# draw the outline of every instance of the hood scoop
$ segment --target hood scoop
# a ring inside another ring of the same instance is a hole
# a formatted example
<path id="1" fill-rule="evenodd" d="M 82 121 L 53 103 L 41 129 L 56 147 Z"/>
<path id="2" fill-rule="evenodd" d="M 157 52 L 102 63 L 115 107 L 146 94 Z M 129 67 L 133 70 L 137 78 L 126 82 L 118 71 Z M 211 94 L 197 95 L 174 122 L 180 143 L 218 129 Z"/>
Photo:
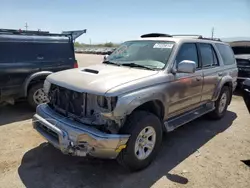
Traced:
<path id="1" fill-rule="evenodd" d="M 99 72 L 99 71 L 91 69 L 83 69 L 82 72 L 86 72 L 94 74 L 98 74 Z"/>

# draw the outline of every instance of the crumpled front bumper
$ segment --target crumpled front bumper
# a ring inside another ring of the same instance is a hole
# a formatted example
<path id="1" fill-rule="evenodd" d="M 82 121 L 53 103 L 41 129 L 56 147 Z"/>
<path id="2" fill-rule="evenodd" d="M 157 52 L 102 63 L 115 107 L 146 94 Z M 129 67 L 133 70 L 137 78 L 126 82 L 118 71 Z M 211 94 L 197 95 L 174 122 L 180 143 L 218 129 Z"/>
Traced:
<path id="1" fill-rule="evenodd" d="M 130 135 L 110 134 L 105 133 L 100 131 L 93 127 L 74 121 L 59 114 L 54 111 L 46 104 L 42 104 L 37 107 L 37 111 L 33 118 L 33 127 L 49 142 L 54 146 L 62 151 L 63 153 L 78 156 L 83 156 L 90 155 L 95 157 L 106 158 L 116 158 L 120 151 L 125 147 Z"/>

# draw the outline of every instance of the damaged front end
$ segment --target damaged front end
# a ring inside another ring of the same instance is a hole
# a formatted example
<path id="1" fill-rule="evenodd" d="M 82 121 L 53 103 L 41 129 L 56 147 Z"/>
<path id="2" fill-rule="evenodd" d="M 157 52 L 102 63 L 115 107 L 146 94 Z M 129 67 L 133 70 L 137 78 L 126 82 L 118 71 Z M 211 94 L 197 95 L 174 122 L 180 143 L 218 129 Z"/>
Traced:
<path id="1" fill-rule="evenodd" d="M 64 153 L 79 156 L 83 156 L 90 155 L 95 157 L 108 158 L 116 158 L 120 151 L 125 147 L 130 135 L 124 135 L 118 134 L 120 126 L 124 123 L 124 120 L 116 119 L 111 116 L 106 116 L 107 114 L 111 115 L 117 101 L 116 97 L 112 98 L 112 97 L 107 98 L 85 93 L 81 93 L 76 91 L 71 90 L 52 84 L 49 89 L 45 87 L 50 101 L 48 104 L 42 104 L 37 107 L 36 113 L 33 118 L 33 127 L 46 139 L 53 145 Z"/>
<path id="2" fill-rule="evenodd" d="M 75 121 L 86 124 L 90 126 L 93 126 L 99 130 L 108 133 L 118 133 L 119 129 L 124 122 L 125 118 L 121 119 L 111 118 L 106 115 L 113 111 L 116 105 L 117 101 L 117 97 L 108 97 L 91 94 L 86 93 L 82 93 L 64 88 L 56 85 L 52 84 L 48 93 L 49 98 L 50 102 L 48 104 L 52 109 L 64 116 L 70 118 Z"/>

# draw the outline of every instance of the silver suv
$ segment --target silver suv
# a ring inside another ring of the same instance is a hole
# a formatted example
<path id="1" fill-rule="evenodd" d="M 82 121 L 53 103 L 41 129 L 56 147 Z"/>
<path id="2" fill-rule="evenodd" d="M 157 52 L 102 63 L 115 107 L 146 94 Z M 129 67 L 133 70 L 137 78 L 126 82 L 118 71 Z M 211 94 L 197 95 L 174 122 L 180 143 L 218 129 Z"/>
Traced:
<path id="1" fill-rule="evenodd" d="M 219 41 L 194 36 L 184 37 L 153 33 L 144 35 L 139 39 L 125 42 L 109 56 L 105 58 L 102 64 L 59 72 L 49 75 L 44 83 L 44 89 L 49 97 L 50 103 L 39 105 L 33 119 L 33 127 L 54 146 L 64 153 L 79 156 L 89 155 L 104 158 L 116 158 L 123 165 L 133 171 L 142 169 L 149 165 L 156 155 L 161 145 L 163 132 L 169 132 L 188 122 L 206 114 L 215 119 L 219 119 L 223 117 L 232 98 L 232 93 L 236 86 L 237 74 L 238 72 L 233 52 L 229 45 Z"/>

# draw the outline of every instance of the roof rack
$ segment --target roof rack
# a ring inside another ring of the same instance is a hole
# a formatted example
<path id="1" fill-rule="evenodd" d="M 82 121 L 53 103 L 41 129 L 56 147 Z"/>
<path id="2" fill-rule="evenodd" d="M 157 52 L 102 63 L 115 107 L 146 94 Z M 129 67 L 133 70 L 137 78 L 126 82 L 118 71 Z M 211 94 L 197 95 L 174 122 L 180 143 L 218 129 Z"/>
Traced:
<path id="1" fill-rule="evenodd" d="M 195 38 L 199 39 L 202 38 L 202 35 L 198 35 L 194 34 L 195 35 L 191 34 L 178 34 L 174 35 L 171 36 L 175 37 L 188 37 Z"/>
<path id="2" fill-rule="evenodd" d="M 161 33 L 147 33 L 149 34 L 145 34 L 141 35 L 141 38 L 145 38 L 158 37 L 172 37 L 172 35 Z"/>
<path id="3" fill-rule="evenodd" d="M 61 34 L 50 33 L 47 31 L 38 31 L 26 30 L 22 30 L 6 29 L 0 29 L 0 34 L 6 34 L 21 35 L 32 35 L 47 36 L 66 36 Z"/>
<path id="4" fill-rule="evenodd" d="M 0 29 L 0 35 L 3 34 L 15 35 L 19 35 L 34 36 L 32 35 L 39 36 L 56 36 L 60 37 L 64 36 L 65 37 L 69 37 L 69 36 L 74 40 L 81 35 L 87 31 L 86 29 L 82 30 L 74 31 L 65 31 L 60 34 L 61 33 L 51 33 L 48 31 L 43 31 L 37 30 L 39 31 L 26 30 L 22 30 L 6 29 Z"/>
<path id="5" fill-rule="evenodd" d="M 158 37 L 189 37 L 197 39 L 207 40 L 220 41 L 222 41 L 218 38 L 208 38 L 201 36 L 203 35 L 191 34 L 181 34 L 173 35 L 161 33 L 147 33 L 149 34 L 145 34 L 141 35 L 141 38 L 145 38 Z"/>
<path id="6" fill-rule="evenodd" d="M 218 38 L 208 38 L 201 36 L 203 35 L 198 35 L 194 34 L 196 35 L 188 34 L 179 34 L 177 35 L 171 35 L 174 37 L 190 37 L 198 39 L 207 40 L 222 41 Z"/>
<path id="7" fill-rule="evenodd" d="M 199 38 L 205 40 L 210 40 L 217 41 L 221 42 L 221 39 L 217 38 L 209 38 L 201 37 L 203 38 Z"/>

